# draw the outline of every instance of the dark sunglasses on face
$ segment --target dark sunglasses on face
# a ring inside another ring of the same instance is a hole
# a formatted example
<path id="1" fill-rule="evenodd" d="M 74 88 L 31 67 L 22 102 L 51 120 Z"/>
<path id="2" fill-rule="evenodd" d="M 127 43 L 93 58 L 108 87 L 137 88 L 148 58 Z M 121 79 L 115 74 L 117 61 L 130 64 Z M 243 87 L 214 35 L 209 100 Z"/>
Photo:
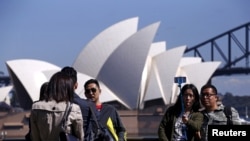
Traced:
<path id="1" fill-rule="evenodd" d="M 89 89 L 85 89 L 85 93 L 89 94 L 90 92 L 94 93 L 98 90 L 95 88 L 91 88 Z"/>

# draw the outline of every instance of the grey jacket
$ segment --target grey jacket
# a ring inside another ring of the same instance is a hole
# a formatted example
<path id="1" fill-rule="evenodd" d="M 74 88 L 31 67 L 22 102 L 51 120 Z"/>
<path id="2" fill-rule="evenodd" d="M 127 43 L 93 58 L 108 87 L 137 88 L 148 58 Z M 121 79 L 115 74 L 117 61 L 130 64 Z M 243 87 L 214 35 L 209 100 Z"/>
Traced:
<path id="1" fill-rule="evenodd" d="M 217 109 L 210 113 L 207 113 L 206 110 L 202 110 L 201 112 L 203 113 L 204 117 L 203 126 L 202 124 L 201 133 L 201 140 L 203 141 L 207 141 L 208 133 L 208 125 L 226 125 L 227 123 L 227 118 L 224 113 L 224 105 L 220 104 L 219 104 Z M 235 108 L 231 107 L 232 115 L 232 120 L 234 125 L 240 125 L 241 123 L 238 112 Z"/>
<path id="2" fill-rule="evenodd" d="M 66 106 L 66 102 L 55 103 L 57 102 L 55 101 L 48 101 L 50 102 L 42 101 L 38 101 L 40 102 L 36 102 L 32 105 L 32 109 L 30 117 L 31 133 L 31 137 L 32 141 L 59 141 L 59 134 L 61 130 L 61 122 Z M 67 123 L 66 122 L 67 128 L 67 132 L 70 133 L 74 133 L 74 135 L 78 137 L 81 141 L 83 141 L 84 132 L 83 129 L 83 121 L 81 111 L 79 106 L 73 103 L 72 108 L 72 109 L 69 115 Z"/>

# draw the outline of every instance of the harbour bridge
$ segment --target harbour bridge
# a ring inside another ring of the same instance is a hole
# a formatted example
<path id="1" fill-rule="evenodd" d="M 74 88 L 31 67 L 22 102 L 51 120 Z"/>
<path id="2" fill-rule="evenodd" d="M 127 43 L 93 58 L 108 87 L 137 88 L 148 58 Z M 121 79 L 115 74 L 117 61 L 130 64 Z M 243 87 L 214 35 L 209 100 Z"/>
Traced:
<path id="1" fill-rule="evenodd" d="M 208 61 L 220 61 L 221 63 L 220 67 L 215 71 L 212 77 L 226 75 L 244 74 L 247 75 L 250 73 L 249 60 L 250 56 L 249 44 L 250 38 L 249 34 L 250 30 L 250 22 L 248 22 L 244 24 L 227 31 L 206 41 L 192 47 L 186 49 L 185 51 L 185 55 L 190 55 L 190 54 L 195 57 L 199 57 L 201 58 L 203 62 Z"/>

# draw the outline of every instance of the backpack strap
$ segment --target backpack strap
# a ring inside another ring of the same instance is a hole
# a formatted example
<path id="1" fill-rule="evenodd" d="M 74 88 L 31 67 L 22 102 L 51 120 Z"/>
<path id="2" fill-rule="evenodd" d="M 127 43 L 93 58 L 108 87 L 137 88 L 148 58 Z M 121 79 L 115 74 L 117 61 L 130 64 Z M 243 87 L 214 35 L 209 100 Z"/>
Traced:
<path id="1" fill-rule="evenodd" d="M 89 108 L 90 111 L 89 111 L 91 114 L 92 120 L 93 118 L 95 125 L 95 131 L 94 129 L 95 134 L 95 138 L 97 138 L 97 135 L 98 137 L 101 133 L 101 128 L 102 128 L 99 122 L 98 121 L 97 116 L 96 118 L 96 113 L 93 111 L 95 111 L 93 105 L 89 105 L 90 110 Z M 93 129 L 93 126 L 92 127 Z"/>
<path id="2" fill-rule="evenodd" d="M 95 123 L 98 129 L 100 128 L 100 126 L 97 120 L 96 114 L 93 109 L 91 105 L 90 107 L 90 111 L 94 121 L 95 121 Z"/>
<path id="3" fill-rule="evenodd" d="M 232 113 L 231 106 L 225 106 L 224 109 L 224 113 L 227 118 L 227 125 L 233 125 L 232 118 Z"/>

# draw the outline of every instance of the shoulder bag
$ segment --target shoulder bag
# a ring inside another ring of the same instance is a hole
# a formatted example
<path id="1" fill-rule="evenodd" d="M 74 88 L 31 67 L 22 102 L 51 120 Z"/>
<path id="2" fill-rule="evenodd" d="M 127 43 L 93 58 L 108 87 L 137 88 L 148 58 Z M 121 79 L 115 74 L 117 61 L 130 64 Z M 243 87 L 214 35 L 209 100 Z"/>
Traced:
<path id="1" fill-rule="evenodd" d="M 90 111 L 92 114 L 93 119 L 95 123 L 97 130 L 96 128 L 95 134 L 93 138 L 90 140 L 97 141 L 114 141 L 111 134 L 109 132 L 107 128 L 101 125 L 102 124 L 98 122 L 96 115 L 91 106 L 90 107 Z"/>
<path id="2" fill-rule="evenodd" d="M 68 119 L 69 114 L 71 111 L 72 107 L 72 103 L 68 102 L 70 103 L 67 103 L 67 104 L 64 115 L 61 122 L 61 126 L 62 130 L 59 135 L 60 139 L 60 141 L 79 141 L 79 139 L 75 136 L 69 133 L 67 133 L 67 129 L 66 122 Z"/>

